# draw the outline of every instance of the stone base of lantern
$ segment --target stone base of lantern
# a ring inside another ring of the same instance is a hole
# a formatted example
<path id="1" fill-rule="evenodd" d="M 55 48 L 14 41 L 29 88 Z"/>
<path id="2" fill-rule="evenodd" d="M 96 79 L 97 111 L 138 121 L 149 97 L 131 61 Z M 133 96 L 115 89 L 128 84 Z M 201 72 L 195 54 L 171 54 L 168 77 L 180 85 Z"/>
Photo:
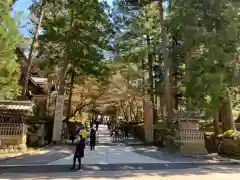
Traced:
<path id="1" fill-rule="evenodd" d="M 0 138 L 0 148 L 3 149 L 25 149 L 27 148 L 26 143 L 26 135 L 1 135 Z"/>
<path id="2" fill-rule="evenodd" d="M 175 141 L 175 145 L 177 150 L 180 154 L 189 155 L 204 155 L 208 154 L 208 153 L 205 147 L 205 143 L 202 141 L 194 141 L 196 142 L 192 141 L 193 142 L 187 141 Z"/>

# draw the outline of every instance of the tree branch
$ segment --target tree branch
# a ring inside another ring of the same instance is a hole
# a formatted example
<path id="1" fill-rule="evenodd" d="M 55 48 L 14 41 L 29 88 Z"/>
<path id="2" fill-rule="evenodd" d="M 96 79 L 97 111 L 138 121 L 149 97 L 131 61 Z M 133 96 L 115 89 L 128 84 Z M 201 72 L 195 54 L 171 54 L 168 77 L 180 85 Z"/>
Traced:
<path id="1" fill-rule="evenodd" d="M 88 105 L 92 104 L 106 92 L 104 91 L 101 92 L 90 100 L 89 102 L 84 103 L 86 99 L 87 101 L 87 99 L 86 97 L 84 101 L 83 99 L 77 106 L 71 115 L 66 117 L 63 121 L 67 121 L 71 118 L 75 116 L 77 113 L 77 112 L 81 111 L 84 107 L 90 106 Z"/>
<path id="2" fill-rule="evenodd" d="M 127 121 L 128 121 L 128 117 L 123 104 L 123 102 L 125 101 L 121 100 L 118 102 L 120 103 L 120 107 L 122 110 L 124 116 Z"/>

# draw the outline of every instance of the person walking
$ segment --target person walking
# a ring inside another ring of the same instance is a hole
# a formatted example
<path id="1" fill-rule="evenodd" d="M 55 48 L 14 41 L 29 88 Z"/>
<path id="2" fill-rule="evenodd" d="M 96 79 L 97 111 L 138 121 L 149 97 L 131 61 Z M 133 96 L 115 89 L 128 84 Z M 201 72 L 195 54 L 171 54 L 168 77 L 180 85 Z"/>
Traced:
<path id="1" fill-rule="evenodd" d="M 95 123 L 96 127 L 96 131 L 98 131 L 99 126 L 100 122 L 98 119 L 97 119 Z"/>
<path id="2" fill-rule="evenodd" d="M 73 165 L 71 169 L 75 169 L 76 161 L 78 158 L 78 164 L 79 162 L 78 168 L 80 171 L 81 167 L 81 158 L 85 157 L 84 156 L 85 142 L 86 141 L 82 138 L 81 134 L 79 137 L 78 135 L 78 141 L 77 139 L 76 147 L 73 159 Z"/>
<path id="3" fill-rule="evenodd" d="M 78 133 L 75 132 L 70 132 L 70 139 L 72 142 L 73 145 L 76 137 L 76 135 Z"/>
<path id="4" fill-rule="evenodd" d="M 124 130 L 124 133 L 125 139 L 128 139 L 129 135 L 129 128 L 126 124 L 123 130 Z"/>
<path id="5" fill-rule="evenodd" d="M 111 120 L 107 121 L 107 124 L 109 131 L 111 127 L 111 121 L 109 121 Z"/>
<path id="6" fill-rule="evenodd" d="M 95 150 L 96 140 L 96 130 L 92 127 L 90 131 L 90 150 Z"/>

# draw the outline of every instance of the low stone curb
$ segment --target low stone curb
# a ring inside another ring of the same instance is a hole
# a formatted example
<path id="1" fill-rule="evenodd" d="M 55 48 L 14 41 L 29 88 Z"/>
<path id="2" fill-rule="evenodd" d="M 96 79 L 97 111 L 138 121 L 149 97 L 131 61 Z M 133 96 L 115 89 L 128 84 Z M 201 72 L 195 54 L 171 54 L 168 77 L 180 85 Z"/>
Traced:
<path id="1" fill-rule="evenodd" d="M 212 157 L 208 155 L 197 155 L 179 154 L 184 156 L 186 157 L 190 157 L 200 160 L 213 160 L 221 162 L 230 162 L 239 163 L 240 165 L 240 160 L 233 159 L 225 157 L 222 157 L 218 155 L 216 155 L 213 157 Z"/>
<path id="2" fill-rule="evenodd" d="M 45 148 L 49 147 L 53 144 L 49 144 L 47 145 L 42 147 L 37 149 L 38 150 L 35 150 L 27 152 L 16 153 L 15 155 L 7 157 L 0 158 L 0 162 L 1 161 L 11 160 L 16 158 L 25 156 L 37 154 L 35 153 L 39 152 Z"/>
<path id="3" fill-rule="evenodd" d="M 194 155 L 188 154 L 176 153 L 176 152 L 173 154 L 183 155 L 181 156 L 190 157 L 198 160 L 202 160 L 217 161 L 215 162 L 207 162 L 208 165 L 209 164 L 224 164 L 222 165 L 227 164 L 240 164 L 240 160 L 233 159 L 224 157 L 222 157 L 216 154 L 212 156 L 214 156 L 214 157 L 207 155 Z M 165 149 L 161 149 L 158 147 L 153 145 L 152 147 L 159 149 L 159 151 L 164 151 L 168 153 L 172 153 L 168 151 L 167 152 L 165 147 Z M 136 145 L 144 145 L 144 143 L 140 140 L 136 140 L 135 142 L 137 141 Z M 129 144 L 125 142 L 124 144 L 127 145 L 131 145 L 135 146 L 133 144 Z M 202 162 L 205 163 L 206 163 L 206 162 Z"/>

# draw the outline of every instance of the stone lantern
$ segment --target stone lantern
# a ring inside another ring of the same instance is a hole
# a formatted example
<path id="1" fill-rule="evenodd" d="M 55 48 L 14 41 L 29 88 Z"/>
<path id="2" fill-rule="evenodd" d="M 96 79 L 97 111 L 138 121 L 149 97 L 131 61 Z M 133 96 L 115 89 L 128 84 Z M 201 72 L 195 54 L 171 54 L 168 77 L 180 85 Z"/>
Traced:
<path id="1" fill-rule="evenodd" d="M 201 114 L 200 113 L 190 112 L 181 112 L 176 114 L 174 119 L 175 121 L 177 131 L 178 130 L 199 130 L 200 128 L 200 123 L 199 123 L 202 118 Z"/>

